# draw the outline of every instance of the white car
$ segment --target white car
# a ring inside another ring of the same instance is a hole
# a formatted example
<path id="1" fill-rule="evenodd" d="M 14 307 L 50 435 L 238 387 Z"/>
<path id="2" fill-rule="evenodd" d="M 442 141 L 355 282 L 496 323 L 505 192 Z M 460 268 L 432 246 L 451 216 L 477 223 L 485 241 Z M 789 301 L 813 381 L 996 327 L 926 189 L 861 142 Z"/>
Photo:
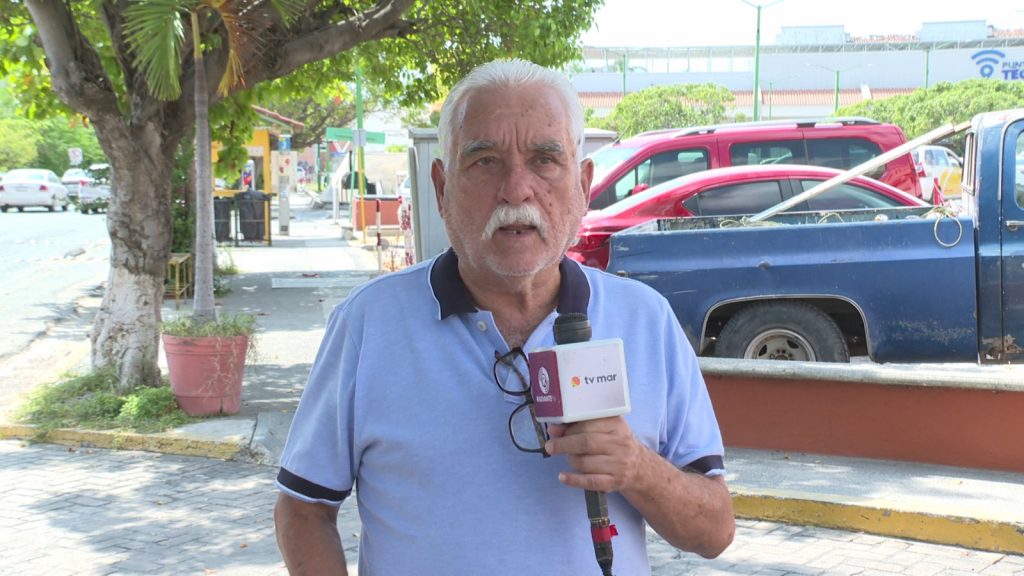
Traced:
<path id="1" fill-rule="evenodd" d="M 66 187 L 69 199 L 73 202 L 77 201 L 80 189 L 85 186 L 91 183 L 93 179 L 87 170 L 80 168 L 70 168 L 64 172 L 61 178 L 62 183 Z"/>
<path id="2" fill-rule="evenodd" d="M 85 214 L 106 211 L 110 200 L 110 164 L 94 164 L 89 167 L 88 173 L 90 177 L 89 182 L 83 182 L 79 192 L 78 205 L 80 211 Z"/>
<path id="3" fill-rule="evenodd" d="M 920 180 L 923 199 L 933 204 L 942 204 L 944 199 L 960 197 L 960 183 L 962 172 L 962 162 L 956 154 L 947 148 L 935 145 L 925 145 L 911 150 L 911 155 Z M 941 194 L 934 194 L 937 190 Z"/>
<path id="4" fill-rule="evenodd" d="M 54 172 L 44 169 L 15 169 L 7 173 L 0 182 L 0 211 L 7 212 L 9 208 L 14 207 L 21 213 L 25 208 L 35 206 L 44 207 L 51 211 L 59 209 L 67 211 L 69 202 L 66 187 L 62 184 L 61 180 Z"/>

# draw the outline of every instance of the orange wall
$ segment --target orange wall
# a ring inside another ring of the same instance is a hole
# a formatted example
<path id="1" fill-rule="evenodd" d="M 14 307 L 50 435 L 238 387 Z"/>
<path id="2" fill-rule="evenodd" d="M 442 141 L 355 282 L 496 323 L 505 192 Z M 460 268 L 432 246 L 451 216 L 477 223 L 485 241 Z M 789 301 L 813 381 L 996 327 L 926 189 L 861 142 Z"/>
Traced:
<path id="1" fill-rule="evenodd" d="M 761 378 L 750 376 L 705 375 L 726 446 L 792 451 L 921 462 L 957 466 L 1024 472 L 1024 393 L 976 389 Z"/>

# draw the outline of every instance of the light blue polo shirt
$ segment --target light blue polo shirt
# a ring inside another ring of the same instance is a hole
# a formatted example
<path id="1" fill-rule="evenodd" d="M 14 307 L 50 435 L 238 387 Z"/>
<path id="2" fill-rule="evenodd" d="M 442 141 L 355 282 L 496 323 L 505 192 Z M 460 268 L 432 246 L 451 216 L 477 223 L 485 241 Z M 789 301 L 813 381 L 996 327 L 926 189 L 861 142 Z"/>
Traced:
<path id="1" fill-rule="evenodd" d="M 558 473 L 569 469 L 565 456 L 548 457 L 517 451 L 509 437 L 508 419 L 522 399 L 501 392 L 492 374 L 496 354 L 510 351 L 489 312 L 476 309 L 459 275 L 457 256 L 450 250 L 437 258 L 363 284 L 334 310 L 297 411 L 282 458 L 277 484 L 285 493 L 305 501 L 338 505 L 355 488 L 361 522 L 359 576 L 428 575 L 460 576 L 541 574 L 574 576 L 600 573 L 594 557 L 583 492 L 558 483 Z M 523 347 L 526 352 L 554 345 L 552 326 L 558 313 L 583 312 L 590 317 L 594 339 L 619 337 L 624 343 L 632 411 L 626 418 L 638 440 L 676 465 L 715 475 L 723 471 L 723 447 L 720 433 L 695 356 L 667 302 L 649 287 L 564 259 L 558 307 L 536 328 Z M 610 518 L 620 535 L 613 539 L 615 573 L 630 576 L 651 573 L 645 549 L 645 523 L 637 511 L 616 492 L 608 496 Z"/>

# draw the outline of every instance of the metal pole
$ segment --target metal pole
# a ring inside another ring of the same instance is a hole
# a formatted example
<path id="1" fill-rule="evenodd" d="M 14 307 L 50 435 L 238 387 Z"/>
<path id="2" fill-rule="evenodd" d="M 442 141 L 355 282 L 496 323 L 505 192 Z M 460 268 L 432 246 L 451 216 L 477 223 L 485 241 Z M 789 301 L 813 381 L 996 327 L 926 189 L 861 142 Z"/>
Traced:
<path id="1" fill-rule="evenodd" d="M 928 89 L 929 85 L 930 63 L 930 52 L 931 48 L 929 47 L 925 49 L 926 60 L 925 67 L 925 75 L 924 88 Z"/>
<path id="2" fill-rule="evenodd" d="M 753 100 L 753 113 L 755 121 L 761 121 L 760 110 L 759 83 L 759 65 L 760 45 L 761 5 L 756 5 L 757 17 L 755 47 L 754 77 Z"/>
<path id="3" fill-rule="evenodd" d="M 749 222 L 759 222 L 786 210 L 833 187 L 844 183 L 911 151 L 919 146 L 924 145 L 969 128 L 971 123 L 967 121 L 955 126 L 949 122 L 917 138 L 907 142 L 814 186 L 806 191 L 759 213 L 749 218 Z"/>
<path id="4" fill-rule="evenodd" d="M 365 179 L 363 135 L 363 119 L 362 82 L 361 71 L 357 65 L 356 70 L 356 102 L 357 128 L 360 140 L 358 144 L 358 187 L 360 211 L 360 229 L 363 233 L 364 243 L 366 238 L 365 205 Z"/>
<path id="5" fill-rule="evenodd" d="M 627 93 L 627 79 L 628 57 L 628 50 L 624 50 L 623 54 L 622 65 L 622 93 L 624 99 Z"/>
<path id="6" fill-rule="evenodd" d="M 839 102 L 840 78 L 840 70 L 836 69 L 835 72 L 834 104 L 834 116 L 838 116 Z"/>

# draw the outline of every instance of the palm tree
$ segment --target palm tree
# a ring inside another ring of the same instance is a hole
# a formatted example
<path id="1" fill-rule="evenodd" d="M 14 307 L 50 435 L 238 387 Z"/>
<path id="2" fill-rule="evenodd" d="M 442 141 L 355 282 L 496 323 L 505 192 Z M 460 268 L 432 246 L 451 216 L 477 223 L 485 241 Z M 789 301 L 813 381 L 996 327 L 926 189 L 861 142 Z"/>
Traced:
<path id="1" fill-rule="evenodd" d="M 190 28 L 194 67 L 196 209 L 195 238 L 195 284 L 192 319 L 196 322 L 211 322 L 216 320 L 213 274 L 215 245 L 214 238 L 213 184 L 209 106 L 210 97 L 203 54 L 203 23 L 220 30 L 219 40 L 227 44 L 227 66 L 218 86 L 219 95 L 227 95 L 231 89 L 244 84 L 244 70 L 239 55 L 258 40 L 247 31 L 245 14 L 249 11 L 257 9 L 259 4 L 242 0 L 138 0 L 125 11 L 125 31 L 134 53 L 135 63 L 143 71 L 150 90 L 158 99 L 175 100 L 182 95 L 179 82 L 181 50 L 186 46 L 185 19 L 187 15 Z M 274 8 L 286 22 L 299 13 L 303 0 L 270 0 Z"/>

